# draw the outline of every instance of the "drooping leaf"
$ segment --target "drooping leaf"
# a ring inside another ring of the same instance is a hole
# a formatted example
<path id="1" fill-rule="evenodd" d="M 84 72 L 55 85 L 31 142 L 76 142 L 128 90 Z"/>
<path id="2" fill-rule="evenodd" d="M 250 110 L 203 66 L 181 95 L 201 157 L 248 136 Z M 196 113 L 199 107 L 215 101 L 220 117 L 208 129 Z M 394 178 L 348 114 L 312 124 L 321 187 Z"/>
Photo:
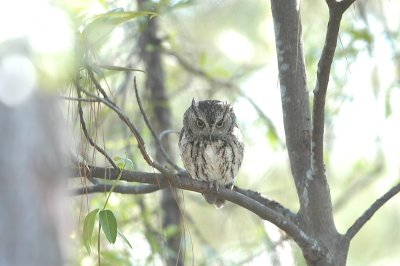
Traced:
<path id="1" fill-rule="evenodd" d="M 117 234 L 117 222 L 115 217 L 112 211 L 110 210 L 101 210 L 99 213 L 99 218 L 100 224 L 105 235 L 108 241 L 113 244 L 115 243 Z"/>
<path id="2" fill-rule="evenodd" d="M 103 43 L 106 38 L 115 28 L 115 27 L 124 22 L 134 19 L 138 17 L 148 16 L 153 17 L 157 15 L 157 13 L 147 11 L 125 12 L 121 9 L 116 9 L 107 13 L 98 15 L 94 17 L 92 21 L 84 28 L 82 34 L 85 40 L 92 45 L 98 45 Z"/>
<path id="3" fill-rule="evenodd" d="M 96 220 L 97 213 L 99 212 L 99 209 L 96 209 L 87 214 L 84 220 L 83 227 L 83 240 L 86 248 L 90 256 L 91 250 L 90 246 L 91 244 L 91 240 L 93 232 L 94 224 Z"/>
<path id="4" fill-rule="evenodd" d="M 118 234 L 125 242 L 125 244 L 126 242 L 128 246 L 132 249 L 134 248 L 132 246 L 124 234 L 119 230 L 117 230 Z"/>
<path id="5" fill-rule="evenodd" d="M 127 169 L 128 170 L 132 170 L 134 169 L 134 165 L 132 160 L 130 159 L 129 158 L 116 156 L 114 159 L 114 160 L 119 168 L 123 169 L 123 170 Z"/>

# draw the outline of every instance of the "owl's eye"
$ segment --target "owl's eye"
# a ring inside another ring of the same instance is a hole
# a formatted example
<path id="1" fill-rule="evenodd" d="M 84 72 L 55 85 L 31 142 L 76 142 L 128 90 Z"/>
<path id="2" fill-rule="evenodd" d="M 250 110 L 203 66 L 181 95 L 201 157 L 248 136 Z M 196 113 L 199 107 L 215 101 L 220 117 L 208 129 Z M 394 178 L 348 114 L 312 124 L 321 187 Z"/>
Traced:
<path id="1" fill-rule="evenodd" d="M 197 127 L 201 128 L 205 127 L 205 125 L 203 121 L 199 119 L 197 119 L 196 122 Z"/>
<path id="2" fill-rule="evenodd" d="M 222 128 L 224 126 L 224 122 L 225 121 L 221 120 L 217 122 L 216 125 L 217 128 Z"/>

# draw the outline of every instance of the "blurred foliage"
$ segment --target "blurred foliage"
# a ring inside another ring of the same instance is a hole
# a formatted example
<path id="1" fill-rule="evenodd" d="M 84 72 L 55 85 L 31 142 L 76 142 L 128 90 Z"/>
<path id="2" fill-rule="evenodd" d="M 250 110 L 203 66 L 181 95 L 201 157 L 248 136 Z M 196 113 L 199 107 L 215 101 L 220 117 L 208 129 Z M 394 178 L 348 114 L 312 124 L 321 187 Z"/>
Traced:
<path id="1" fill-rule="evenodd" d="M 263 1 L 254 1 L 251 5 L 242 1 L 160 1 L 151 3 L 148 10 L 158 14 L 156 18 L 160 25 L 159 37 L 165 49 L 185 59 L 195 69 L 189 69 L 168 53 L 163 56 L 174 119 L 173 129 L 180 130 L 182 113 L 192 98 L 220 98 L 233 102 L 246 140 L 246 155 L 243 167 L 238 178 L 238 185 L 256 190 L 296 210 L 298 206 L 294 186 L 290 174 L 285 147 L 280 140 L 284 139 L 277 82 L 276 64 L 272 22 L 268 4 Z M 378 48 L 379 30 L 373 30 L 358 13 L 358 9 L 354 8 L 348 12 L 343 23 L 332 73 L 326 113 L 326 161 L 339 230 L 344 231 L 395 179 L 390 175 L 399 162 L 385 159 L 389 155 L 384 143 L 374 141 L 364 144 L 371 147 L 368 151 L 352 152 L 352 157 L 344 164 L 340 156 L 346 149 L 343 138 L 338 132 L 339 118 L 344 115 L 343 109 L 357 104 L 360 88 L 348 86 L 355 75 L 352 69 L 360 68 L 358 60 L 373 60 Z M 217 212 L 204 203 L 198 195 L 183 191 L 184 199 L 182 207 L 185 211 L 183 220 L 185 234 L 182 243 L 186 261 L 201 265 L 220 264 L 224 265 L 253 264 L 271 259 L 277 245 L 266 232 L 264 225 L 253 215 L 235 206 L 229 205 Z M 115 195 L 119 202 L 114 208 L 118 220 L 124 220 L 120 226 L 134 248 L 130 251 L 124 246 L 104 246 L 105 260 L 118 260 L 117 255 L 121 249 L 130 254 L 129 261 L 134 264 L 160 264 L 169 252 L 163 241 L 175 233 L 176 228 L 160 231 L 163 210 L 158 209 L 158 193 L 150 195 L 132 197 Z M 395 229 L 400 215 L 386 211 L 391 207 L 385 207 L 361 233 L 352 244 L 349 256 L 349 265 L 369 264 L 374 265 L 389 257 L 396 261 L 396 255 L 386 253 L 384 246 L 397 246 L 399 237 L 387 237 L 381 223 Z M 141 18 L 118 25 L 95 55 L 95 63 L 142 70 L 136 44 L 138 34 L 143 26 Z M 316 68 L 322 47 L 327 19 L 326 7 L 322 3 L 316 4 L 302 3 L 304 47 L 308 72 L 308 83 L 311 91 L 315 83 Z M 363 93 L 373 95 L 366 103 L 361 103 L 358 108 L 364 108 L 369 103 L 382 109 L 381 124 L 393 115 L 392 101 L 389 95 L 398 89 L 398 74 L 391 76 L 391 85 L 381 81 L 385 77 L 380 63 L 376 59 L 375 66 L 361 71 L 371 71 L 366 76 L 370 87 L 363 87 Z M 116 127 L 115 118 L 108 112 L 98 113 L 106 141 L 105 145 L 114 156 L 128 151 L 138 169 L 152 171 L 142 161 L 126 129 Z M 121 72 L 106 76 L 107 86 L 117 101 L 132 117 L 147 142 L 151 144 L 151 136 L 143 124 L 134 101 L 131 82 L 133 73 Z M 117 2 L 103 6 L 102 14 L 108 14 L 109 10 L 135 10 L 135 4 L 118 6 Z M 383 15 L 372 5 L 367 16 L 379 21 Z M 293 255 L 298 264 L 304 264 L 301 253 L 293 243 Z M 217 80 L 225 80 L 237 85 L 241 91 L 219 84 Z M 379 244 L 365 246 L 364 238 L 380 239 Z M 256 110 L 241 94 L 253 100 L 260 110 Z M 393 56 L 399 51 L 396 45 L 389 50 Z M 267 115 L 269 120 L 260 119 L 260 111 Z M 145 74 L 135 73 L 142 83 Z M 385 137 L 379 135 L 382 130 L 376 130 L 375 138 Z M 145 107 L 150 110 L 150 102 L 144 101 Z M 142 89 L 142 94 L 145 99 L 149 94 Z M 388 32 L 386 38 L 396 38 Z M 177 136 L 170 137 L 177 143 Z M 395 67 L 394 61 L 386 58 Z M 316 9 L 320 15 L 315 16 Z"/>
<path id="2" fill-rule="evenodd" d="M 146 110 L 150 110 L 149 92 L 143 90 L 145 76 L 137 45 L 138 37 L 148 16 L 157 20 L 160 26 L 158 37 L 162 45 L 167 87 L 173 112 L 173 130 L 181 130 L 183 113 L 193 98 L 219 98 L 233 103 L 246 143 L 245 159 L 237 181 L 238 186 L 258 191 L 294 210 L 298 208 L 297 197 L 290 171 L 284 140 L 272 19 L 268 1 L 174 0 L 151 1 L 145 12 L 139 12 L 135 1 L 107 1 L 103 0 L 71 1 L 57 0 L 53 5 L 68 14 L 69 46 L 56 52 L 40 52 L 31 47 L 32 42 L 15 40 L 0 43 L 0 58 L 14 49 L 18 53 L 15 43 L 20 45 L 37 67 L 39 86 L 62 90 L 64 95 L 75 97 L 75 91 L 67 84 L 73 78 L 79 76 L 81 84 L 89 90 L 95 86 L 82 67 L 89 64 L 98 79 L 119 106 L 129 115 L 148 145 L 152 143 L 151 134 L 145 126 L 135 101 L 133 90 L 133 74 L 138 78 L 140 91 Z M 358 1 L 344 16 L 329 86 L 326 115 L 326 165 L 338 229 L 342 232 L 378 197 L 399 180 L 400 91 L 399 2 L 377 1 Z M 284 236 L 277 240 L 270 236 L 264 223 L 252 214 L 236 206 L 228 204 L 220 211 L 204 203 L 200 195 L 180 190 L 184 237 L 181 250 L 187 263 L 198 265 L 280 265 L 283 254 L 278 248 L 281 241 L 286 241 Z M 161 265 L 166 255 L 171 252 L 165 245 L 165 240 L 176 234 L 177 228 L 172 227 L 161 232 L 163 210 L 159 206 L 159 192 L 135 196 L 111 194 L 107 207 L 116 218 L 119 230 L 126 238 L 131 247 L 118 235 L 114 245 L 109 244 L 104 235 L 100 236 L 102 265 Z M 377 213 L 351 244 L 348 265 L 396 265 L 400 255 L 392 250 L 399 250 L 400 201 L 397 197 Z M 132 162 L 132 169 L 153 172 L 142 159 L 135 140 L 112 112 L 96 103 L 84 103 L 84 110 L 90 133 L 100 145 L 105 147 L 112 157 L 129 158 Z M 301 1 L 304 47 L 308 87 L 311 93 L 316 81 L 317 65 L 323 45 L 328 15 L 324 1 Z M 99 165 L 107 165 L 106 161 L 92 150 L 80 133 L 75 102 L 65 102 L 65 112 L 75 133 L 81 138 L 74 140 L 75 150 L 87 160 Z M 85 215 L 95 209 L 102 209 L 108 194 L 100 194 L 75 197 L 74 209 L 77 223 L 74 234 L 81 235 Z M 94 243 L 98 235 L 93 222 L 94 235 L 85 230 L 82 237 L 73 238 L 78 254 L 71 259 L 70 265 L 97 265 L 97 249 L 87 254 L 88 243 Z M 292 250 L 289 251 L 298 265 L 304 265 L 301 252 L 290 240 Z M 173 144 L 175 162 L 179 162 L 177 146 Z M 178 134 L 170 135 L 171 143 L 178 143 Z M 45 40 L 50 43 L 55 38 L 50 31 Z M 183 65 L 173 53 L 186 60 L 189 66 Z M 150 147 L 150 153 L 154 155 L 154 148 Z M 227 87 L 226 82 L 236 85 Z"/>

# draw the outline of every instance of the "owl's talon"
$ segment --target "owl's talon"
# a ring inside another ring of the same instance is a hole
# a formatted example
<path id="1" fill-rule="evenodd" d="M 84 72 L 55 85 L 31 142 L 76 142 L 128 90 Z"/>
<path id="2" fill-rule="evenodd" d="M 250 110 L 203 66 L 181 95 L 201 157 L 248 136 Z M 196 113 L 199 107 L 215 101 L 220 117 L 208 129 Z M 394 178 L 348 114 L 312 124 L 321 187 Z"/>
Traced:
<path id="1" fill-rule="evenodd" d="M 219 193 L 219 183 L 218 185 L 217 181 L 215 181 L 215 186 L 217 194 Z"/>
<path id="2" fill-rule="evenodd" d="M 177 175 L 180 177 L 190 177 L 188 173 L 186 173 L 188 172 L 182 169 L 179 169 L 181 170 L 177 172 Z"/>
<path id="3" fill-rule="evenodd" d="M 214 190 L 215 187 L 215 191 L 218 195 L 219 191 L 219 185 L 217 181 L 215 179 L 214 181 L 210 181 L 209 184 L 209 188 L 210 190 Z"/>

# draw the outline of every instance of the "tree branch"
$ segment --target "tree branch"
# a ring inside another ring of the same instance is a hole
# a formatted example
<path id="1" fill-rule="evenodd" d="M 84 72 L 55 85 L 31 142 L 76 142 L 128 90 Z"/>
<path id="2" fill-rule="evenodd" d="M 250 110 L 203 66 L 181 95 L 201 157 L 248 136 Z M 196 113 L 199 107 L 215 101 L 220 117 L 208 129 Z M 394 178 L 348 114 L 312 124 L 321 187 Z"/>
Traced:
<path id="1" fill-rule="evenodd" d="M 81 86 L 77 80 L 74 80 L 74 84 L 78 89 L 86 94 L 91 97 L 97 99 L 102 103 L 114 111 L 118 116 L 128 127 L 135 137 L 138 143 L 138 147 L 145 161 L 152 167 L 153 167 L 168 177 L 174 174 L 159 164 L 158 162 L 154 161 L 150 155 L 149 155 L 145 146 L 145 142 L 139 132 L 127 116 L 123 112 L 119 107 L 108 98 L 102 98 L 92 94 L 84 90 Z M 97 85 L 101 87 L 99 83 L 97 81 Z"/>
<path id="2" fill-rule="evenodd" d="M 327 249 L 314 239 L 310 237 L 294 223 L 295 214 L 278 203 L 274 201 L 262 197 L 259 193 L 235 187 L 235 191 L 224 188 L 219 188 L 219 196 L 240 206 L 254 213 L 263 219 L 269 221 L 287 233 L 302 249 L 316 257 L 323 256 L 327 253 Z M 129 182 L 135 182 L 151 184 L 155 185 L 161 188 L 172 185 L 177 188 L 203 193 L 207 192 L 215 193 L 216 191 L 207 184 L 209 183 L 189 178 L 187 174 L 183 173 L 166 178 L 163 174 L 131 171 L 123 170 L 120 179 Z M 75 176 L 81 176 L 83 171 L 80 168 L 88 169 L 89 178 L 97 178 L 114 180 L 118 177 L 119 171 L 112 168 L 108 168 L 86 165 L 81 165 L 70 172 Z M 102 185 L 103 190 L 104 192 L 104 185 Z"/>
<path id="3" fill-rule="evenodd" d="M 343 12 L 349 8 L 356 0 L 343 0 L 339 2 L 338 1 L 338 5 L 342 8 Z"/>
<path id="4" fill-rule="evenodd" d="M 86 177 L 90 179 L 97 178 L 102 179 L 113 180 L 118 177 L 118 172 L 111 168 L 107 168 L 88 165 L 79 164 L 79 168 L 69 169 L 69 172 L 75 177 L 81 177 L 87 175 Z M 279 203 L 264 197 L 259 193 L 254 191 L 242 189 L 236 186 L 235 185 L 234 190 L 239 193 L 258 202 L 263 205 L 277 212 L 291 220 L 295 220 L 296 214 Z M 147 183 L 157 185 L 160 189 L 165 187 L 168 183 L 164 181 L 165 177 L 159 173 L 152 173 L 137 171 L 130 171 L 124 170 L 120 179 L 129 182 Z M 178 177 L 174 177 L 178 185 L 172 183 L 179 188 L 185 188 L 180 186 L 179 181 L 182 178 L 190 181 L 190 184 L 196 181 L 192 179 L 184 172 L 180 172 Z M 208 184 L 205 188 L 201 186 L 197 189 L 191 191 L 196 191 L 201 193 L 207 191 L 211 191 Z M 198 181 L 201 185 L 204 182 Z M 104 185 L 102 184 L 103 188 L 104 190 Z"/>
<path id="5" fill-rule="evenodd" d="M 161 187 L 156 185 L 152 185 L 144 184 L 145 185 L 130 186 L 116 185 L 114 188 L 113 192 L 123 194 L 145 194 L 154 192 L 159 190 L 163 188 Z M 81 195 L 95 193 L 103 192 L 107 192 L 111 191 L 112 185 L 110 184 L 97 184 L 92 186 L 77 188 L 73 188 L 75 189 L 70 190 L 70 194 L 73 195 Z"/>
<path id="6" fill-rule="evenodd" d="M 78 98 L 63 96 L 59 96 L 58 99 L 62 100 L 73 101 L 90 102 L 101 102 L 97 99 L 83 98 Z"/>
<path id="7" fill-rule="evenodd" d="M 83 114 L 83 110 L 82 108 L 81 101 L 78 101 L 78 110 L 80 121 L 81 127 L 84 134 L 86 138 L 91 146 L 105 157 L 110 163 L 113 167 L 115 169 L 119 169 L 112 159 L 106 152 L 106 151 L 96 144 L 94 140 L 91 137 L 87 129 Z M 81 95 L 81 91 L 78 86 L 77 89 L 78 99 L 82 99 Z"/>
<path id="8" fill-rule="evenodd" d="M 314 91 L 314 100 L 312 118 L 313 118 L 312 135 L 312 163 L 313 175 L 319 178 L 325 178 L 323 149 L 324 123 L 325 103 L 326 95 L 332 63 L 337 44 L 341 19 L 344 11 L 336 1 L 331 0 L 327 2 L 329 9 L 329 19 L 324 46 L 318 65 L 316 85 Z"/>
<path id="9" fill-rule="evenodd" d="M 310 122 L 311 118 L 310 111 L 309 97 L 306 84 L 306 72 L 303 51 L 302 30 L 301 18 L 297 5 L 298 1 L 282 0 L 272 0 L 271 3 L 272 14 L 274 23 L 275 37 L 279 75 L 279 81 L 286 141 L 291 169 L 295 183 L 300 204 L 300 211 L 306 210 L 309 199 L 303 196 L 306 195 L 305 190 L 306 177 L 311 165 L 311 126 Z"/>
<path id="10" fill-rule="evenodd" d="M 105 91 L 102 87 L 99 82 L 96 78 L 93 72 L 92 68 L 88 63 L 86 66 L 87 73 L 89 74 L 90 79 L 94 84 L 96 88 L 102 95 L 105 99 L 109 99 Z"/>
<path id="11" fill-rule="evenodd" d="M 277 202 L 264 197 L 259 193 L 251 190 L 245 190 L 236 186 L 235 185 L 234 190 L 262 204 L 267 207 L 272 209 L 286 217 L 292 220 L 296 219 L 296 214 L 289 209 Z"/>
<path id="12" fill-rule="evenodd" d="M 329 17 L 328 26 L 325 39 L 324 47 L 318 64 L 317 79 L 314 91 L 314 100 L 312 118 L 313 118 L 312 137 L 312 161 L 313 175 L 324 179 L 325 173 L 323 152 L 324 150 L 323 144 L 324 128 L 324 124 L 325 102 L 331 68 L 337 44 L 342 16 L 347 9 L 355 0 L 344 0 L 339 2 L 335 0 L 326 0 L 329 10 Z"/>
<path id="13" fill-rule="evenodd" d="M 400 192 L 400 183 L 399 183 L 392 188 L 382 196 L 378 199 L 361 215 L 347 231 L 345 235 L 350 241 L 367 222 L 383 205 L 398 193 Z"/>
<path id="14" fill-rule="evenodd" d="M 139 95 L 136 81 L 136 77 L 134 77 L 134 90 L 139 108 L 144 120 L 152 135 L 158 147 L 159 147 L 162 154 L 166 160 L 175 170 L 179 172 L 183 170 L 174 163 L 169 156 L 165 150 L 163 145 L 162 144 L 160 139 L 155 132 L 151 125 L 142 105 Z"/>

